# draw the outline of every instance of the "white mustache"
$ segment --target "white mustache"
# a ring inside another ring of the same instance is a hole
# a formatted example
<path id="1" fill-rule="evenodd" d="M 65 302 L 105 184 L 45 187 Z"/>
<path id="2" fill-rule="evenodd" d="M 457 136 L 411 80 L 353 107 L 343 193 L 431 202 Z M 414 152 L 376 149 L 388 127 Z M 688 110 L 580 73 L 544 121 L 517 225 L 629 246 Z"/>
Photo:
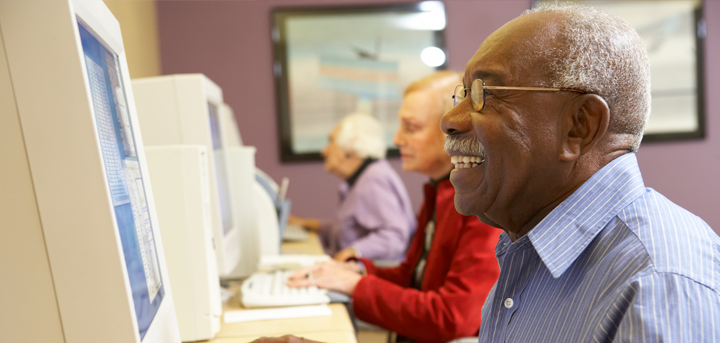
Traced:
<path id="1" fill-rule="evenodd" d="M 444 147 L 446 154 L 450 149 L 461 155 L 474 156 L 484 157 L 484 147 L 475 137 L 469 138 L 459 138 L 455 136 L 448 136 L 445 138 Z"/>

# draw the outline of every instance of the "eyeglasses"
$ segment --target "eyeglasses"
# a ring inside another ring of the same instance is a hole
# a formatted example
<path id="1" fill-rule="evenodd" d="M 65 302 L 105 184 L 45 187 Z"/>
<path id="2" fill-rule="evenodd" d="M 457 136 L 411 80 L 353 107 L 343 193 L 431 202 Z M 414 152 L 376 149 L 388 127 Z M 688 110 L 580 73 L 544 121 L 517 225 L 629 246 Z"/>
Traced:
<path id="1" fill-rule="evenodd" d="M 575 92 L 582 94 L 586 94 L 586 92 L 579 90 L 563 88 L 550 88 L 528 87 L 518 87 L 496 86 L 485 86 L 484 82 L 480 79 L 474 79 L 471 85 L 471 88 L 466 88 L 461 85 L 459 85 L 455 88 L 453 97 L 455 106 L 466 98 L 467 94 L 467 90 L 470 90 L 470 96 L 473 107 L 474 110 L 479 112 L 483 109 L 485 101 L 486 89 L 513 90 L 539 91 L 554 92 L 564 91 Z"/>

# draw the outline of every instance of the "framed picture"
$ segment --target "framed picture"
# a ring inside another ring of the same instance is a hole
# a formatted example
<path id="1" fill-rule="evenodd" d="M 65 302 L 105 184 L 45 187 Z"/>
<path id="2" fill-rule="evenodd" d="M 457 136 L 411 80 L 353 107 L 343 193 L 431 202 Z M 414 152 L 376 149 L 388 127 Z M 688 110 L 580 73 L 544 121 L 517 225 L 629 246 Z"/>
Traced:
<path id="1" fill-rule="evenodd" d="M 624 19 L 633 25 L 645 43 L 651 65 L 652 99 L 651 115 L 646 127 L 643 143 L 648 142 L 691 139 L 705 138 L 704 100 L 704 40 L 706 32 L 702 9 L 702 0 L 685 0 L 683 1 L 572 1 L 580 4 L 601 9 Z M 535 1 L 535 5 L 546 2 L 556 2 L 552 1 Z"/>
<path id="2" fill-rule="evenodd" d="M 384 127 L 389 156 L 399 155 L 391 141 L 398 126 L 397 113 L 402 101 L 404 88 L 411 82 L 445 67 L 444 31 L 446 20 L 443 2 L 426 1 L 417 3 L 379 4 L 364 6 L 311 7 L 301 8 L 277 8 L 272 11 L 273 26 L 272 30 L 275 85 L 281 162 L 321 160 L 320 152 L 326 144 L 332 128 L 347 114 L 364 112 L 375 116 Z"/>

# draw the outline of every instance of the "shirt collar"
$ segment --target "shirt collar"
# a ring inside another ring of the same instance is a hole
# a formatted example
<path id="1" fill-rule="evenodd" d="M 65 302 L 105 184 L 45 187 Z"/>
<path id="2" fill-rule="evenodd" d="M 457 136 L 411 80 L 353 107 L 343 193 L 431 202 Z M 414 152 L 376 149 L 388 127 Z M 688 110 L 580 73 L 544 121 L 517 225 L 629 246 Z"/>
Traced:
<path id="1" fill-rule="evenodd" d="M 347 179 L 346 180 L 348 187 L 349 188 L 353 187 L 355 183 L 365 169 L 373 162 L 377 161 L 377 159 L 370 158 L 366 158 L 363 162 L 353 174 Z"/>
<path id="2" fill-rule="evenodd" d="M 429 185 L 435 188 L 436 190 L 438 187 L 438 186 L 442 181 L 449 180 L 450 175 L 451 171 L 449 172 L 443 176 L 437 179 L 430 178 L 429 183 Z"/>
<path id="3" fill-rule="evenodd" d="M 569 197 L 553 210 L 538 224 L 529 232 L 528 237 L 543 262 L 554 277 L 559 278 L 588 246 L 595 237 L 617 213 L 643 194 L 645 188 L 635 154 L 627 153 L 615 159 L 598 171 Z"/>

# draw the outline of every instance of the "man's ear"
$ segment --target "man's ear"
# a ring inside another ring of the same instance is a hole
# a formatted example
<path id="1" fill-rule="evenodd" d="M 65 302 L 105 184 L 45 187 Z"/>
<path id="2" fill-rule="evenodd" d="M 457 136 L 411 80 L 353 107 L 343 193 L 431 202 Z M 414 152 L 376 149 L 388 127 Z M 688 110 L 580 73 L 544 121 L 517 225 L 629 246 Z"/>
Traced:
<path id="1" fill-rule="evenodd" d="M 600 96 L 593 94 L 584 94 L 571 101 L 561 122 L 562 124 L 563 143 L 560 158 L 563 161 L 572 161 L 577 159 L 589 151 L 600 141 L 607 131 L 609 123 L 609 108 L 605 100 Z"/>

